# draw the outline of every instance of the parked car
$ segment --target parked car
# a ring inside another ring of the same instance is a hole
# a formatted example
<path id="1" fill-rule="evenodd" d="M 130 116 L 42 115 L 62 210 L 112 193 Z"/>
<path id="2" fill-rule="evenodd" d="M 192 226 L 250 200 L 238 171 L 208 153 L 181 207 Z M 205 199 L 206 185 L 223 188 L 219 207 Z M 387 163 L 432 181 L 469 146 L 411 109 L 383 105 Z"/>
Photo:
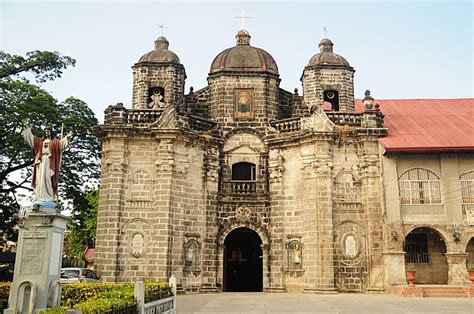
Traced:
<path id="1" fill-rule="evenodd" d="M 100 278 L 93 270 L 85 268 L 62 268 L 60 274 L 60 282 L 63 283 L 89 282 L 98 282 Z"/>

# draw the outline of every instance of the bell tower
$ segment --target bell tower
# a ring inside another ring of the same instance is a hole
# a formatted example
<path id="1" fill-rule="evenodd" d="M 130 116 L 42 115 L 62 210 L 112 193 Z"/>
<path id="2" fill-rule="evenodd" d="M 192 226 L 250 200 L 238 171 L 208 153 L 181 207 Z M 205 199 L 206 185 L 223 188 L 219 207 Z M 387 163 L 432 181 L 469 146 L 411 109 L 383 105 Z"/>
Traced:
<path id="1" fill-rule="evenodd" d="M 309 107 L 325 103 L 325 109 L 332 111 L 354 111 L 354 90 L 353 79 L 355 70 L 350 65 L 348 61 L 343 57 L 333 52 L 333 42 L 327 38 L 323 38 L 319 44 L 320 52 L 312 57 L 304 70 L 301 78 L 304 91 L 304 98 L 305 104 Z"/>
<path id="2" fill-rule="evenodd" d="M 159 109 L 163 108 L 165 104 L 179 104 L 183 102 L 184 96 L 184 89 L 186 76 L 184 67 L 180 62 L 179 57 L 173 52 L 169 50 L 169 42 L 165 37 L 161 36 L 155 41 L 155 48 L 141 57 L 137 63 L 132 67 L 133 71 L 133 92 L 132 107 L 135 109 Z"/>

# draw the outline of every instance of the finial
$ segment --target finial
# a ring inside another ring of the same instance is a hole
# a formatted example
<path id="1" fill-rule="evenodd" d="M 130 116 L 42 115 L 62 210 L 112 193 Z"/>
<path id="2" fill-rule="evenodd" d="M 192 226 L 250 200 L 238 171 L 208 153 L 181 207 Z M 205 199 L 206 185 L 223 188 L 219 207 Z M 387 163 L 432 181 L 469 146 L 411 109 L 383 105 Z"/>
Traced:
<path id="1" fill-rule="evenodd" d="M 327 38 L 327 28 L 325 25 L 323 29 L 324 31 L 324 38 Z"/>
<path id="2" fill-rule="evenodd" d="M 370 90 L 366 90 L 365 92 L 365 96 L 363 100 L 363 103 L 366 110 L 372 110 L 373 103 L 374 99 L 370 94 L 371 94 Z"/>
<path id="3" fill-rule="evenodd" d="M 295 88 L 294 91 L 294 95 L 297 96 L 298 96 L 298 88 Z"/>
<path id="4" fill-rule="evenodd" d="M 249 19 L 254 17 L 249 16 L 245 16 L 245 12 L 246 11 L 242 10 L 242 15 L 239 17 L 235 17 L 233 18 L 237 18 L 241 19 L 242 27 L 241 29 L 244 30 L 245 28 L 245 19 Z"/>
<path id="5" fill-rule="evenodd" d="M 169 42 L 168 41 L 164 36 L 160 36 L 156 41 L 155 39 L 155 49 L 161 49 L 168 50 L 169 46 Z"/>
<path id="6" fill-rule="evenodd" d="M 250 39 L 251 37 L 248 31 L 242 29 L 242 30 L 239 31 L 235 37 L 236 39 L 236 45 L 239 46 L 249 46 L 250 44 Z"/>
<path id="7" fill-rule="evenodd" d="M 333 52 L 333 45 L 334 45 L 332 41 L 331 40 L 327 38 L 323 38 L 320 42 L 319 44 L 320 52 Z"/>
<path id="8" fill-rule="evenodd" d="M 192 85 L 189 90 L 189 94 L 193 94 L 194 93 L 194 89 Z"/>

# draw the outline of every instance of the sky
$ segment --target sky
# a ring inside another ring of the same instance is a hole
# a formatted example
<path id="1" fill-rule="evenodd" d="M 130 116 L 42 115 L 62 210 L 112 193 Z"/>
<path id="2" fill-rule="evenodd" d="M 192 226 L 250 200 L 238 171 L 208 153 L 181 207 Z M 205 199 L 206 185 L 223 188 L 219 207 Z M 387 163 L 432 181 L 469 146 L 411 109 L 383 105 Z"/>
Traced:
<path id="1" fill-rule="evenodd" d="M 217 53 L 235 45 L 235 35 L 241 27 L 241 19 L 236 18 L 243 10 L 252 19 L 246 19 L 245 27 L 252 36 L 251 45 L 267 50 L 278 63 L 281 80 L 280 87 L 292 92 L 296 88 L 302 90 L 300 79 L 303 70 L 312 56 L 319 51 L 318 43 L 325 35 L 323 28 L 327 28 L 327 35 L 334 43 L 334 52 L 344 56 L 355 69 L 355 96 L 362 99 L 365 90 L 370 89 L 375 99 L 437 98 L 461 98 L 474 97 L 473 72 L 473 5 L 471 1 L 284 1 L 227 1 L 211 2 L 189 1 L 12 1 L 0 0 L 0 49 L 8 53 L 24 55 L 27 51 L 38 50 L 56 51 L 77 59 L 76 67 L 67 69 L 62 78 L 42 85 L 60 101 L 72 96 L 83 100 L 93 109 L 99 120 L 103 122 L 103 112 L 107 106 L 121 102 L 130 108 L 132 92 L 132 66 L 144 54 L 153 49 L 155 39 L 162 34 L 159 25 L 165 24 L 164 34 L 170 42 L 170 49 L 178 55 L 187 72 L 186 94 L 191 86 L 196 90 L 206 86 L 209 68 Z"/>

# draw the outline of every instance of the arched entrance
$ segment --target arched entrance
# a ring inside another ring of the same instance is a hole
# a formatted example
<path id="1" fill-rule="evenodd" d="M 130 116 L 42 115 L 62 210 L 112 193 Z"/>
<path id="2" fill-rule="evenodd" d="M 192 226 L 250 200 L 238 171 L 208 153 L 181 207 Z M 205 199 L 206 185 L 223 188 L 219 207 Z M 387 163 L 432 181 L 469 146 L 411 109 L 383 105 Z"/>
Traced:
<path id="1" fill-rule="evenodd" d="M 472 237 L 469 241 L 466 248 L 466 253 L 468 254 L 467 259 L 467 268 L 469 269 L 474 268 L 474 237 Z"/>
<path id="2" fill-rule="evenodd" d="M 262 242 L 258 234 L 249 228 L 238 228 L 229 233 L 226 238 L 224 243 L 225 247 L 224 254 L 224 291 L 228 292 L 233 291 L 245 292 L 262 291 L 263 283 L 263 277 L 262 250 L 261 246 Z"/>
<path id="3" fill-rule="evenodd" d="M 445 243 L 441 235 L 434 229 L 426 227 L 422 227 L 412 230 L 405 238 L 404 246 L 405 256 L 405 266 L 406 270 L 416 270 L 416 275 L 415 284 L 447 284 L 448 278 L 448 265 L 446 255 L 447 252 Z"/>

